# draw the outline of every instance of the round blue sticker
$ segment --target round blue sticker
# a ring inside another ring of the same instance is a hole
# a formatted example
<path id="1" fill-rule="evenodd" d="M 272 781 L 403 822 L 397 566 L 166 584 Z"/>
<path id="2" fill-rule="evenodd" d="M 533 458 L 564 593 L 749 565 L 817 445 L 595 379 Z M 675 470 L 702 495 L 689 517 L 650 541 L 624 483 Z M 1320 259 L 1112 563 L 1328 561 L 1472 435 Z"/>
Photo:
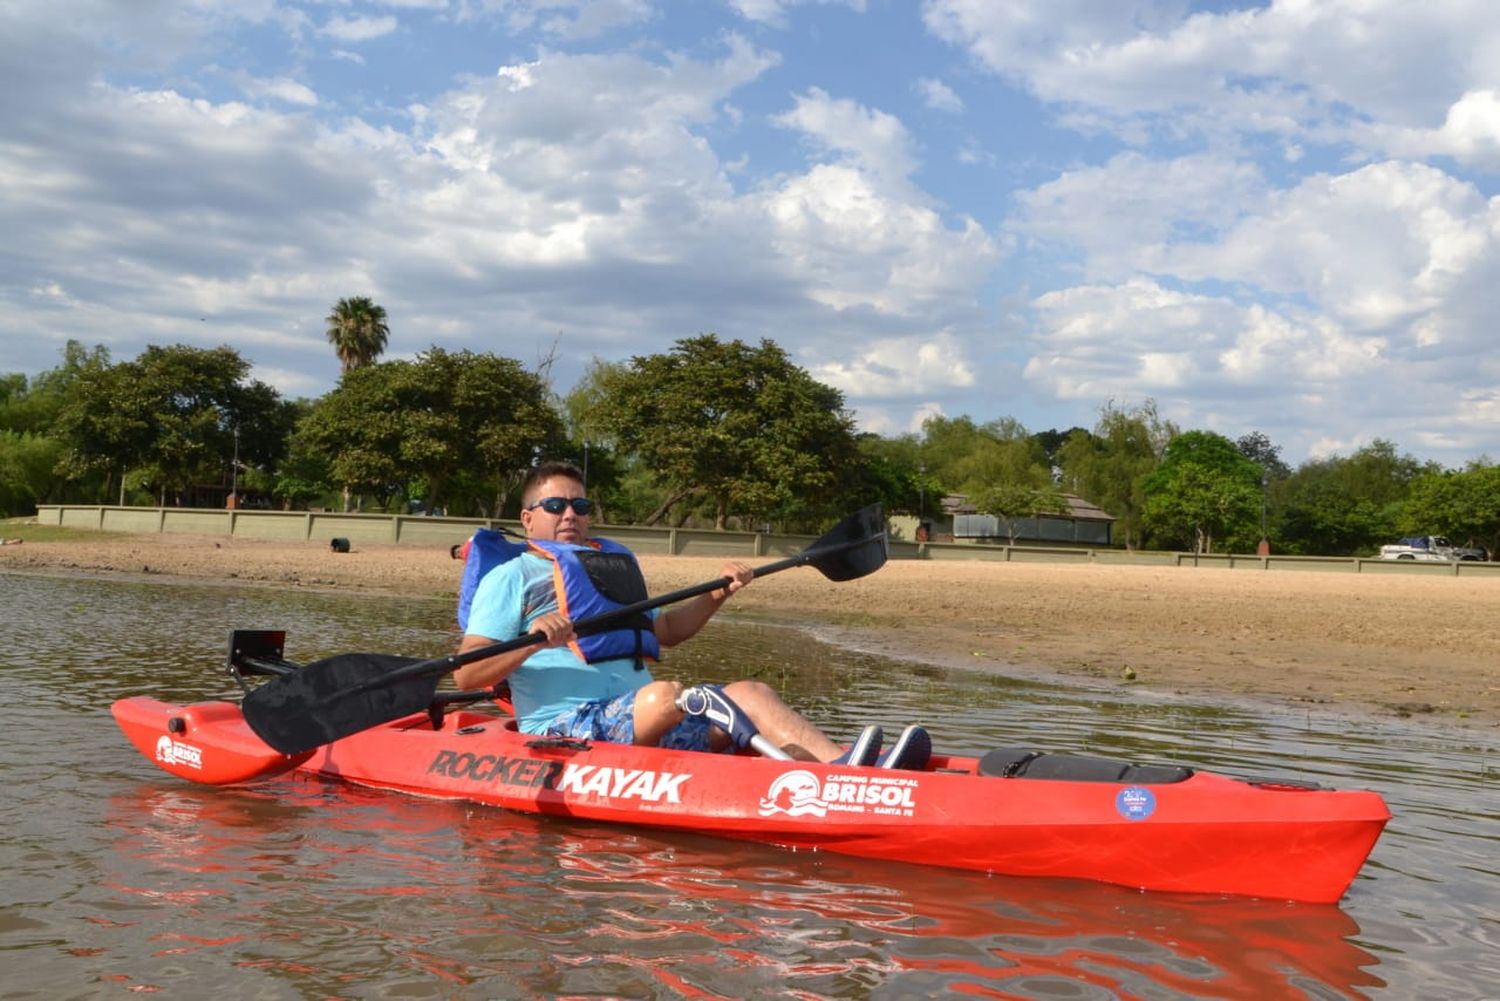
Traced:
<path id="1" fill-rule="evenodd" d="M 1131 820 L 1139 820 L 1147 818 L 1154 812 L 1156 805 L 1154 794 L 1150 790 L 1137 786 L 1130 786 L 1120 791 L 1116 798 L 1116 806 L 1119 813 L 1124 817 Z"/>

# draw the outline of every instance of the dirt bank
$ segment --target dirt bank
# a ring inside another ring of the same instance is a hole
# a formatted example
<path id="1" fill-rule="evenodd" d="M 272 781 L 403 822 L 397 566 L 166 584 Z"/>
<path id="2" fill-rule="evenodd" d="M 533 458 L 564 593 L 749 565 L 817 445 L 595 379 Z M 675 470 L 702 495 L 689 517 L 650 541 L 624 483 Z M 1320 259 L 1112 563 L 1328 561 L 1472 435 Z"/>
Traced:
<path id="1" fill-rule="evenodd" d="M 1251 698 L 1344 711 L 1418 716 L 1472 737 L 1500 732 L 1500 578 L 994 563 L 893 561 L 871 578 L 832 584 L 810 569 L 767 577 L 735 598 L 730 608 L 740 615 L 831 624 L 863 647 L 1022 676 L 1042 672 L 1174 692 Z M 460 569 L 444 547 L 357 545 L 351 553 L 331 554 L 326 544 L 265 542 L 190 535 L 101 536 L 81 541 L 35 542 L 0 547 L 0 568 L 65 569 L 224 578 L 281 585 L 451 595 Z M 642 563 L 654 594 L 716 577 L 720 560 L 700 557 L 644 557 Z"/>

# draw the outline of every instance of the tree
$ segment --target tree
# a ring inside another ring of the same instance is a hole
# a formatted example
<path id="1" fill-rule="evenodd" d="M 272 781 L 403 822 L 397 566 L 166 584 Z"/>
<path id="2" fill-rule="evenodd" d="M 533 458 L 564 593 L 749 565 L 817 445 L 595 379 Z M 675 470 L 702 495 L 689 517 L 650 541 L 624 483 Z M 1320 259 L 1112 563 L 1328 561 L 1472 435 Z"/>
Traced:
<path id="1" fill-rule="evenodd" d="M 901 512 L 925 518 L 927 507 L 938 502 L 942 490 L 928 481 L 924 463 L 920 457 L 921 443 L 915 435 L 904 435 L 893 438 L 886 438 L 867 433 L 858 436 L 857 444 L 861 459 L 857 475 L 860 481 L 859 496 L 870 502 L 879 501 L 888 512 Z"/>
<path id="2" fill-rule="evenodd" d="M 1253 431 L 1236 439 L 1236 447 L 1243 455 L 1262 469 L 1266 477 L 1272 479 L 1286 479 L 1292 471 L 1280 457 L 1281 447 L 1273 444 L 1269 436 L 1259 431 Z"/>
<path id="3" fill-rule="evenodd" d="M 326 468 L 329 479 L 343 489 L 343 511 L 352 510 L 356 493 L 388 498 L 404 477 L 398 462 L 400 451 L 399 412 L 404 404 L 395 383 L 398 367 L 411 363 L 393 362 L 370 365 L 347 372 L 336 388 L 319 399 L 298 423 L 290 450 L 304 468 Z"/>
<path id="4" fill-rule="evenodd" d="M 344 375 L 373 363 L 384 352 L 389 336 L 386 311 L 367 297 L 340 298 L 326 319 L 328 341 L 333 345 Z"/>
<path id="5" fill-rule="evenodd" d="M 1149 527 L 1164 541 L 1180 543 L 1190 539 L 1194 553 L 1212 553 L 1213 540 L 1254 523 L 1259 509 L 1260 469 L 1223 436 L 1204 431 L 1192 431 L 1175 437 L 1168 445 L 1160 466 L 1142 479 L 1141 486 L 1145 496 L 1144 514 Z"/>
<path id="6" fill-rule="evenodd" d="M 1402 511 L 1401 528 L 1407 534 L 1443 534 L 1469 545 L 1484 545 L 1493 559 L 1500 550 L 1500 468 L 1486 458 L 1472 462 L 1462 471 L 1427 471 L 1412 483 Z"/>
<path id="7" fill-rule="evenodd" d="M 1058 450 L 1058 463 L 1062 469 L 1062 489 L 1087 499 L 1115 518 L 1115 532 L 1128 548 L 1133 548 L 1142 542 L 1145 497 L 1141 487 L 1142 478 L 1158 466 L 1170 440 L 1178 434 L 1177 426 L 1159 417 L 1153 399 L 1132 410 L 1118 409 L 1112 402 L 1104 407 L 1092 434 L 1075 430 Z"/>
<path id="8" fill-rule="evenodd" d="M 284 509 L 301 509 L 334 490 L 338 486 L 332 482 L 328 457 L 311 449 L 295 431 L 315 406 L 311 400 L 299 399 L 288 403 L 287 410 L 292 429 L 287 438 L 287 454 L 270 474 L 267 492 L 279 501 Z"/>
<path id="9" fill-rule="evenodd" d="M 1411 456 L 1398 453 L 1394 443 L 1378 439 L 1347 457 L 1335 456 L 1303 463 L 1280 487 L 1277 500 L 1277 529 L 1279 542 L 1289 552 L 1301 554 L 1352 555 L 1371 552 L 1400 533 L 1403 507 L 1414 482 L 1425 473 L 1442 471 L 1436 464 L 1423 464 Z"/>
<path id="10" fill-rule="evenodd" d="M 1066 431 L 1055 429 L 1036 433 L 1031 436 L 1041 448 L 1050 466 L 1057 466 L 1059 462 L 1059 451 L 1064 443 L 1076 434 L 1089 434 L 1085 429 L 1076 426 Z"/>
<path id="11" fill-rule="evenodd" d="M 452 353 L 433 347 L 412 361 L 378 363 L 350 372 L 334 390 L 318 401 L 297 428 L 297 454 L 323 456 L 333 482 L 375 496 L 385 505 L 398 494 L 421 499 L 429 510 L 453 505 L 498 514 L 509 492 L 540 452 L 556 450 L 562 440 L 562 421 L 541 380 L 511 359 L 465 351 Z"/>
<path id="12" fill-rule="evenodd" d="M 78 481 L 98 477 L 102 480 L 102 491 L 94 500 L 109 500 L 112 486 L 118 476 L 122 503 L 124 494 L 124 475 L 131 466 L 141 464 L 151 437 L 148 415 L 139 395 L 140 386 L 127 366 L 110 364 L 107 352 L 102 352 L 88 360 L 76 375 L 74 390 L 60 409 L 55 423 L 55 435 L 64 447 L 59 469 L 71 480 Z"/>
<path id="13" fill-rule="evenodd" d="M 152 431 L 140 460 L 158 489 L 161 504 L 171 492 L 180 492 L 194 483 L 223 483 L 226 470 L 237 452 L 241 462 L 271 466 L 283 455 L 291 421 L 275 389 L 248 376 L 249 364 L 232 348 L 201 349 L 182 346 L 165 347 L 150 346 L 133 362 L 127 363 L 125 377 L 137 382 L 134 395 L 139 417 Z"/>
<path id="14" fill-rule="evenodd" d="M 609 363 L 594 357 L 579 381 L 563 400 L 562 406 L 570 446 L 565 454 L 558 456 L 575 462 L 585 474 L 589 493 L 599 509 L 595 516 L 595 524 L 605 520 L 630 521 L 643 520 L 661 504 L 661 491 L 648 469 L 621 452 L 609 418 L 609 402 L 616 394 L 611 388 L 616 381 L 628 376 L 629 368 L 626 362 Z"/>
<path id="15" fill-rule="evenodd" d="M 630 365 L 625 362 L 606 362 L 596 357 L 591 360 L 579 381 L 563 400 L 563 410 L 570 438 L 580 443 L 584 441 L 609 447 L 617 446 L 610 415 L 612 402 L 621 395 L 620 383 L 630 378 Z"/>
<path id="16" fill-rule="evenodd" d="M 234 452 L 237 431 L 241 461 L 272 466 L 284 453 L 292 415 L 273 388 L 248 378 L 249 364 L 232 348 L 201 349 L 183 346 L 162 347 L 151 345 L 136 360 L 108 366 L 95 359 L 78 374 L 78 386 L 58 415 L 58 437 L 66 448 L 65 467 L 74 472 L 103 468 L 123 474 L 130 469 L 137 481 L 154 488 L 161 504 L 193 483 L 223 483 Z"/>
<path id="17" fill-rule="evenodd" d="M 1271 532 L 1269 517 L 1269 499 L 1274 483 L 1279 492 L 1280 485 L 1292 472 L 1280 457 L 1280 446 L 1275 445 L 1267 435 L 1259 431 L 1253 431 L 1242 436 L 1235 442 L 1237 450 L 1260 468 L 1261 477 L 1262 527 L 1256 551 L 1263 544 L 1269 547 Z"/>
<path id="18" fill-rule="evenodd" d="M 31 380 L 19 373 L 0 376 L 0 513 L 31 513 L 37 503 L 98 499 L 100 484 L 109 473 L 101 469 L 81 470 L 73 481 L 66 476 L 64 445 L 57 435 L 58 418 L 65 405 L 77 394 L 79 375 L 87 370 L 108 365 L 108 352 L 102 347 L 87 351 L 76 341 L 69 341 L 63 350 L 63 361 L 57 368 L 41 373 Z"/>
<path id="19" fill-rule="evenodd" d="M 1050 463 L 1040 442 L 1014 419 L 1005 417 L 979 426 L 966 416 L 951 419 L 938 415 L 924 420 L 921 454 L 933 477 L 947 491 L 972 497 L 995 484 L 1008 482 L 1026 484 L 1039 488 L 1052 483 Z"/>
<path id="20" fill-rule="evenodd" d="M 626 372 L 606 385 L 606 430 L 650 469 L 668 493 L 648 522 L 659 520 L 675 505 L 699 496 L 711 504 L 716 525 L 723 529 L 732 513 L 759 522 L 773 518 L 803 522 L 822 518 L 848 498 L 848 484 L 857 459 L 852 420 L 838 391 L 814 380 L 769 339 L 754 347 L 708 334 L 678 341 L 669 353 L 633 357 Z"/>
<path id="21" fill-rule="evenodd" d="M 0 517 L 34 513 L 38 502 L 43 502 L 56 491 L 60 478 L 57 469 L 62 450 L 61 444 L 53 438 L 28 432 L 17 432 L 0 429 Z"/>
<path id="22" fill-rule="evenodd" d="M 109 366 L 110 360 L 109 351 L 101 345 L 87 350 L 77 340 L 69 340 L 62 350 L 62 362 L 55 368 L 41 373 L 28 382 L 24 375 L 17 374 L 0 377 L 0 427 L 11 431 L 50 435 L 64 405 L 77 394 L 80 378 L 85 372 Z"/>

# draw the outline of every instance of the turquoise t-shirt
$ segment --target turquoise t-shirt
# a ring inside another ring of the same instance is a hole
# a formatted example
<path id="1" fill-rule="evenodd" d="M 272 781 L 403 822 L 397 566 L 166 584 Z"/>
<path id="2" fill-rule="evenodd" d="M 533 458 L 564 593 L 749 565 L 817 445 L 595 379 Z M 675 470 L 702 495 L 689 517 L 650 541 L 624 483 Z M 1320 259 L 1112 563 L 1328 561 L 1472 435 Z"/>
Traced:
<path id="1" fill-rule="evenodd" d="M 653 680 L 649 669 L 637 670 L 633 658 L 619 658 L 589 664 L 577 656 L 569 647 L 538 647 L 509 677 L 513 703 L 521 731 L 540 734 L 559 713 L 585 702 L 613 698 L 636 690 Z M 552 562 L 527 552 L 489 571 L 477 586 L 471 606 L 466 633 L 504 642 L 532 631 L 532 623 L 543 614 L 560 610 L 554 586 Z"/>

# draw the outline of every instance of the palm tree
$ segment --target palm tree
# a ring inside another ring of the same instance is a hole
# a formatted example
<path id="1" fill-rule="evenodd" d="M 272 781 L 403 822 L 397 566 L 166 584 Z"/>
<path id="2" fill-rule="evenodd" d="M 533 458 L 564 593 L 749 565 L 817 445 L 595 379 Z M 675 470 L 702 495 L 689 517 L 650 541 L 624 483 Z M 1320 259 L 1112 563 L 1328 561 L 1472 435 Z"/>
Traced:
<path id="1" fill-rule="evenodd" d="M 384 351 L 389 335 L 385 309 L 366 297 L 341 298 L 326 319 L 328 340 L 334 347 L 342 366 L 342 375 L 370 364 Z"/>

